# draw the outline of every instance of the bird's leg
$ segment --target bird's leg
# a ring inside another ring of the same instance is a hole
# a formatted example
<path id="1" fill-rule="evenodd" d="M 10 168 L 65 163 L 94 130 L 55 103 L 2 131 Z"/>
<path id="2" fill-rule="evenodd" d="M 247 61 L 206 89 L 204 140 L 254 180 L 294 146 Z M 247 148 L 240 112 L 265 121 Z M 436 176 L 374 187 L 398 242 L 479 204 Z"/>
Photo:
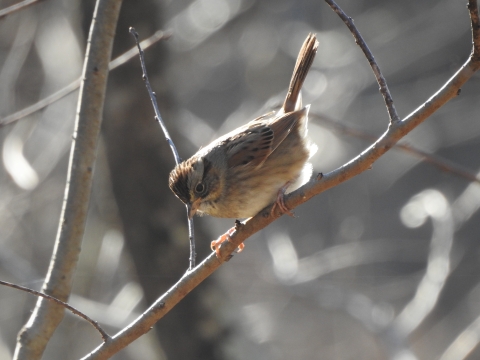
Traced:
<path id="1" fill-rule="evenodd" d="M 294 215 L 285 205 L 284 199 L 285 193 L 288 188 L 291 184 L 291 182 L 289 181 L 283 185 L 278 191 L 277 196 L 277 198 L 271 210 L 271 212 L 272 216 L 274 212 L 276 207 L 278 206 L 278 207 L 282 213 L 285 213 L 292 217 L 294 217 Z"/>
<path id="2" fill-rule="evenodd" d="M 217 259 L 218 258 L 220 258 L 220 252 L 219 245 L 223 243 L 225 241 L 230 241 L 230 237 L 235 230 L 235 227 L 231 227 L 225 234 L 221 235 L 218 239 L 211 242 L 211 249 L 216 252 Z M 238 246 L 237 251 L 238 253 L 242 251 L 244 249 L 245 245 L 242 243 Z"/>

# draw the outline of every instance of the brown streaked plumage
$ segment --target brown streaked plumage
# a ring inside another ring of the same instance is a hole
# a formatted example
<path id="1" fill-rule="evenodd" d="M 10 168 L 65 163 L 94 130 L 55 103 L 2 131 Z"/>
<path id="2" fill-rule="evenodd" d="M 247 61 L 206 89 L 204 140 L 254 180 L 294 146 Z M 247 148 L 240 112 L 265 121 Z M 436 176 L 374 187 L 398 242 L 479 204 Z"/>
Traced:
<path id="1" fill-rule="evenodd" d="M 285 101 L 279 111 L 266 114 L 217 139 L 185 161 L 176 166 L 170 174 L 169 183 L 170 188 L 183 203 L 190 205 L 190 217 L 197 213 L 226 218 L 247 218 L 253 216 L 268 205 L 274 202 L 282 210 L 288 212 L 283 203 L 283 192 L 292 191 L 306 182 L 311 174 L 311 166 L 307 162 L 313 151 L 313 146 L 306 137 L 309 106 L 302 107 L 300 91 L 315 56 L 318 45 L 315 35 L 309 34 L 299 53 Z"/>

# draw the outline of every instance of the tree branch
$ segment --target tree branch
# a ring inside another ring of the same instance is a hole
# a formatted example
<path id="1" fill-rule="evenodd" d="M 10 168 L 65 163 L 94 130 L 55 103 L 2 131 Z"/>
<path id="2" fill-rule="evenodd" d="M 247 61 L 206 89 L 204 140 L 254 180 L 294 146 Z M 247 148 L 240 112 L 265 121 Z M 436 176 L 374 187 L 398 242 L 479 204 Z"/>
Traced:
<path id="1" fill-rule="evenodd" d="M 22 286 L 1 280 L 0 281 L 0 285 L 3 285 L 9 287 L 29 293 L 39 297 L 41 297 L 60 305 L 72 312 L 74 314 L 84 319 L 90 323 L 100 334 L 104 342 L 108 341 L 111 337 L 99 326 L 98 322 L 92 319 L 88 316 L 67 303 L 60 300 L 54 297 L 32 289 Z"/>
<path id="2" fill-rule="evenodd" d="M 70 295 L 73 278 L 81 247 L 91 189 L 97 142 L 99 136 L 108 72 L 108 68 L 116 26 L 122 0 L 97 0 L 89 36 L 80 90 L 77 113 L 70 157 L 64 201 L 54 248 L 47 275 L 43 288 L 43 292 L 65 302 Z M 40 359 L 49 340 L 64 315 L 64 308 L 40 298 L 37 302 L 36 306 L 29 320 L 19 334 L 14 359 Z"/>
<path id="3" fill-rule="evenodd" d="M 373 164 L 403 137 L 420 124 L 451 99 L 455 97 L 461 87 L 480 67 L 480 58 L 475 47 L 471 57 L 438 91 L 421 106 L 401 121 L 391 121 L 387 130 L 376 142 L 356 157 L 341 167 L 325 175 L 320 174 L 303 186 L 285 197 L 286 207 L 291 210 L 319 194 L 354 177 L 371 168 Z M 225 262 L 229 260 L 233 251 L 245 240 L 277 219 L 282 215 L 278 209 L 272 213 L 272 206 L 269 206 L 252 218 L 242 223 L 238 223 L 229 240 L 222 243 L 219 248 L 220 258 L 217 258 L 215 253 L 210 254 L 205 260 L 194 269 L 186 274 L 139 317 L 127 327 L 112 337 L 112 341 L 101 345 L 82 359 L 107 359 L 145 333 L 191 291 Z M 475 21 L 476 1 L 470 0 L 469 8 L 474 30 L 478 23 L 478 14 Z M 474 45 L 479 43 L 478 32 L 473 31 Z"/>
<path id="4" fill-rule="evenodd" d="M 2 10 L 0 10 L 0 19 L 2 19 L 7 16 L 11 14 L 24 9 L 32 5 L 34 5 L 38 3 L 43 0 L 25 0 L 23 1 L 18 3 L 10 6 Z"/>
<path id="5" fill-rule="evenodd" d="M 472 182 L 480 183 L 480 178 L 476 174 L 462 166 L 454 162 L 440 156 L 419 149 L 403 142 L 394 145 L 395 149 L 401 150 L 419 158 L 428 163 L 433 165 L 442 171 L 451 173 Z M 313 113 L 309 113 L 309 118 L 318 120 L 328 125 L 335 131 L 342 134 L 347 135 L 366 140 L 372 141 L 376 141 L 376 136 L 365 131 L 354 128 L 335 120 L 329 118 L 323 115 Z"/>
<path id="6" fill-rule="evenodd" d="M 63 88 L 31 105 L 12 114 L 6 116 L 0 119 L 0 127 L 10 124 L 36 112 L 61 99 L 79 88 L 81 82 L 81 78 L 79 78 Z M 109 63 L 109 72 L 124 64 L 133 58 L 137 54 L 136 47 L 132 48 L 116 58 Z M 166 40 L 170 38 L 172 34 L 170 31 L 166 31 L 158 30 L 151 36 L 140 43 L 145 50 L 160 40 Z"/>
<path id="7" fill-rule="evenodd" d="M 470 13 L 471 24 L 473 43 L 472 53 L 472 57 L 474 57 L 476 61 L 480 61 L 480 21 L 479 17 L 477 0 L 469 0 L 467 7 Z"/>
<path id="8" fill-rule="evenodd" d="M 332 0 L 325 0 L 330 7 L 335 11 L 351 31 L 357 45 L 362 49 L 372 69 L 375 76 L 388 111 L 390 119 L 390 123 L 400 121 L 400 119 L 396 111 L 391 94 L 388 88 L 386 80 L 382 74 L 380 69 L 374 58 L 374 57 L 366 43 L 354 24 L 352 18 L 346 15 L 340 7 Z"/>
<path id="9" fill-rule="evenodd" d="M 181 159 L 174 143 L 161 116 L 156 96 L 152 89 L 149 81 L 144 58 L 144 53 L 141 45 L 138 39 L 138 34 L 132 26 L 129 30 L 135 39 L 139 54 L 142 71 L 142 76 L 148 91 L 155 113 L 155 118 L 159 124 L 164 134 L 166 140 L 170 147 L 173 154 L 176 165 L 180 164 Z M 190 206 L 186 205 L 190 247 L 189 270 L 191 270 L 195 267 L 196 255 L 195 245 L 194 228 L 193 218 L 189 218 Z"/>

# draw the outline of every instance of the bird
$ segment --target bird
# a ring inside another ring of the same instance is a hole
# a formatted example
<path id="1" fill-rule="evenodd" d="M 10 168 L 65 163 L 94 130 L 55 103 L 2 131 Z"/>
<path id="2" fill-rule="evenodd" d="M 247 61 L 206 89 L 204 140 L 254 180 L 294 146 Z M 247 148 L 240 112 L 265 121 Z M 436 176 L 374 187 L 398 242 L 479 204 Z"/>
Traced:
<path id="1" fill-rule="evenodd" d="M 196 152 L 193 156 L 174 167 L 169 176 L 169 187 L 180 200 L 187 205 L 190 220 L 195 214 L 226 218 L 251 218 L 267 206 L 273 203 L 272 214 L 277 206 L 282 213 L 293 215 L 286 207 L 284 201 L 284 194 L 293 191 L 308 181 L 312 173 L 312 166 L 308 161 L 316 150 L 316 146 L 308 137 L 308 114 L 310 105 L 302 106 L 301 89 L 315 57 L 319 44 L 315 34 L 309 33 L 300 50 L 285 99 L 280 109 L 263 115 L 218 138 Z M 234 227 L 218 239 L 210 243 L 219 258 L 219 245 L 230 238 Z M 245 245 L 241 244 L 237 251 L 242 250 Z"/>

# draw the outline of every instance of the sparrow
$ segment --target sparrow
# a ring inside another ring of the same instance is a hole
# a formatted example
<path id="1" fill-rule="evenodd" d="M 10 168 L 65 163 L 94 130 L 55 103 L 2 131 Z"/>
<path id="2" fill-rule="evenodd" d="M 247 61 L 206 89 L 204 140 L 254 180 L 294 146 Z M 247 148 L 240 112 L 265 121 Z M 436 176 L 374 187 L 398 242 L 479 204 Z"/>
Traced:
<path id="1" fill-rule="evenodd" d="M 199 150 L 190 158 L 178 164 L 171 172 L 169 178 L 169 187 L 180 200 L 188 206 L 189 211 L 188 215 L 191 219 L 195 214 L 226 218 L 248 218 L 255 215 L 273 202 L 272 214 L 277 206 L 283 213 L 292 214 L 284 205 L 284 194 L 293 191 L 308 181 L 312 172 L 312 165 L 307 161 L 316 150 L 316 146 L 307 137 L 307 130 L 309 105 L 302 107 L 301 89 L 316 54 L 318 46 L 318 42 L 314 34 L 309 34 L 299 52 L 285 100 L 280 109 L 261 116 L 215 140 Z M 233 228 L 210 245 L 219 255 L 218 249 L 221 242 L 228 240 Z M 243 243 L 237 250 L 243 249 Z"/>

